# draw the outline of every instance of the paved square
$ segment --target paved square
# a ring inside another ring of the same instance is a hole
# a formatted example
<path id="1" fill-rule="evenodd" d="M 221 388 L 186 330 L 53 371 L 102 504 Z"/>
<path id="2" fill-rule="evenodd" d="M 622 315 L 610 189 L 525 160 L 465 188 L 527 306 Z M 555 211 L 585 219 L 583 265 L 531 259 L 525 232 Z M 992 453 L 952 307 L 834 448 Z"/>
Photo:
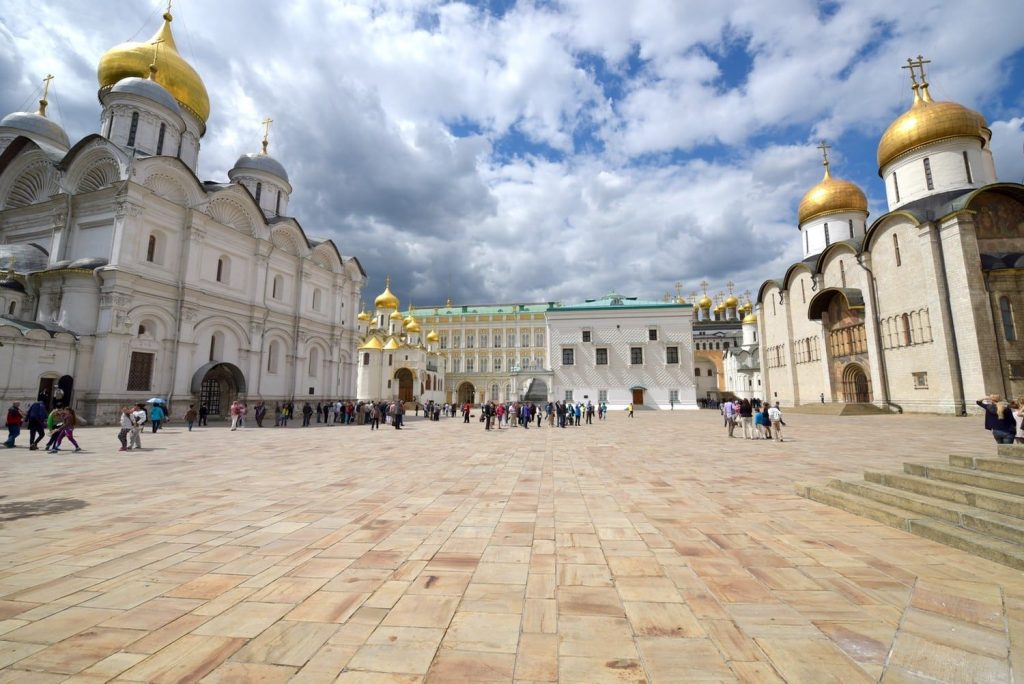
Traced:
<path id="1" fill-rule="evenodd" d="M 484 431 L 478 422 L 410 420 L 406 429 L 348 427 L 185 431 L 179 424 L 143 438 L 143 452 L 118 453 L 115 428 L 76 430 L 85 453 L 50 455 L 21 448 L 1 452 L 3 480 L 0 504 L 0 682 L 99 681 L 306 681 L 310 682 L 529 681 L 601 682 L 762 681 L 1010 681 L 1024 677 L 1024 577 L 1020 572 L 796 496 L 793 482 L 857 476 L 866 468 L 899 469 L 904 460 L 941 461 L 950 453 L 991 455 L 995 447 L 978 418 L 790 416 L 784 444 L 725 438 L 717 412 L 642 413 L 580 428 Z"/>

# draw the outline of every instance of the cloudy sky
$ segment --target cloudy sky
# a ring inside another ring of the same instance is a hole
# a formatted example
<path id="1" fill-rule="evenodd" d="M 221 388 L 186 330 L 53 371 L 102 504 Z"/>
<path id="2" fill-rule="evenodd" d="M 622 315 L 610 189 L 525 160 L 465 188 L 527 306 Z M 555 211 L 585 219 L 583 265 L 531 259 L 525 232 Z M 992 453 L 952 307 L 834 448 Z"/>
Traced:
<path id="1" fill-rule="evenodd" d="M 255 2 L 176 0 L 173 27 L 179 50 L 204 78 L 213 108 L 199 161 L 202 179 L 222 180 L 239 154 L 258 150 L 263 116 L 273 117 L 271 152 L 288 170 L 295 190 L 290 208 L 311 236 L 333 237 L 345 254 L 358 256 L 368 273 L 367 299 L 379 292 L 388 273 L 403 303 L 474 302 L 572 300 L 616 291 L 656 299 L 680 280 L 686 294 L 707 278 L 716 293 L 731 278 L 740 292 L 780 273 L 801 254 L 794 213 L 802 194 L 822 176 L 817 140 L 827 138 L 833 146 L 834 174 L 857 181 L 869 196 L 873 218 L 883 212 L 884 193 L 875 164 L 876 143 L 889 122 L 912 102 L 904 59 L 922 52 L 929 59 L 933 97 L 958 101 L 981 111 L 991 124 L 998 173 L 1003 180 L 1024 180 L 1024 1 L 910 0 L 703 2 L 676 0 L 481 0 L 475 3 L 401 0 Z M 98 129 L 95 69 L 102 52 L 121 41 L 148 39 L 158 28 L 165 3 L 99 0 L 89 2 L 0 0 L 0 111 L 31 109 L 45 72 L 57 75 L 51 111 L 75 140 Z"/>

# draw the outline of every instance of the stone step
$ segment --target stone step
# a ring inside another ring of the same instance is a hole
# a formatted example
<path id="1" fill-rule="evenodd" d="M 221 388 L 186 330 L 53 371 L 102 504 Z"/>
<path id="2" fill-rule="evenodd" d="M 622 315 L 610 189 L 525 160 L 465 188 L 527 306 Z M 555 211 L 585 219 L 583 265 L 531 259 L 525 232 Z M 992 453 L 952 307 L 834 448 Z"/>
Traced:
<path id="1" fill-rule="evenodd" d="M 915 519 L 909 521 L 909 531 L 916 534 L 995 562 L 1024 571 L 1024 547 L 1017 543 L 987 537 L 974 531 L 960 528 L 935 520 Z"/>
<path id="2" fill-rule="evenodd" d="M 1012 444 L 1010 445 L 997 445 L 997 456 L 1003 458 L 1024 459 L 1024 445 L 1020 444 Z"/>
<path id="3" fill-rule="evenodd" d="M 971 530 L 962 529 L 948 523 L 923 517 L 919 514 L 894 506 L 867 499 L 857 495 L 844 492 L 834 486 L 823 486 L 798 484 L 796 488 L 798 494 L 812 500 L 916 534 L 990 560 L 1019 569 L 1024 569 L 1024 548 L 1019 544 L 992 538 Z"/>
<path id="4" fill-rule="evenodd" d="M 866 471 L 863 476 L 866 481 L 931 497 L 967 505 L 983 510 L 1024 519 L 1024 498 L 962 484 L 946 482 L 908 474 L 871 471 Z"/>
<path id="5" fill-rule="evenodd" d="M 981 457 L 950 455 L 949 460 L 950 465 L 962 468 L 973 469 L 1018 477 L 1024 477 L 1024 460 L 1001 458 Z"/>
<path id="6" fill-rule="evenodd" d="M 1024 519 L 982 510 L 972 506 L 949 501 L 868 482 L 850 482 L 835 480 L 828 484 L 846 492 L 951 524 L 955 526 L 985 534 L 1004 540 L 1024 545 Z"/>
<path id="7" fill-rule="evenodd" d="M 943 465 L 904 463 L 904 472 L 928 478 L 958 483 L 1020 496 L 1024 496 L 1024 478 L 985 472 Z"/>

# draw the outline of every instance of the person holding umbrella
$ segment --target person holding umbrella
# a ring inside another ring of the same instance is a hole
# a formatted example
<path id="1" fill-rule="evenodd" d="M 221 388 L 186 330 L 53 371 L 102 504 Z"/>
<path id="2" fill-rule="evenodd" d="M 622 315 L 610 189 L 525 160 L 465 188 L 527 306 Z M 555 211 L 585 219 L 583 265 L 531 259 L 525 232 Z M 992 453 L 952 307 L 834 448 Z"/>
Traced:
<path id="1" fill-rule="evenodd" d="M 162 421 L 166 418 L 166 410 L 164 406 L 164 400 L 157 398 L 149 400 L 147 403 L 152 403 L 152 407 L 149 412 L 149 417 L 152 427 L 152 433 L 156 433 L 160 429 Z"/>

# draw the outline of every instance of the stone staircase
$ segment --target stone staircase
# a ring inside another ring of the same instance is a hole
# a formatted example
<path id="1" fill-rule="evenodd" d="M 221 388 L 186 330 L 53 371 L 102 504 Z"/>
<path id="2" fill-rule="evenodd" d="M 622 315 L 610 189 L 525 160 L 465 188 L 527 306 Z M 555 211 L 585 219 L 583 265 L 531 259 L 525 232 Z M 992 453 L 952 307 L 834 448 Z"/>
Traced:
<path id="1" fill-rule="evenodd" d="M 893 414 L 893 411 L 868 403 L 854 403 L 831 402 L 827 403 L 807 403 L 785 408 L 784 413 L 837 416 L 878 415 Z"/>
<path id="2" fill-rule="evenodd" d="M 903 473 L 865 471 L 863 483 L 833 479 L 825 485 L 797 484 L 797 494 L 907 531 L 1024 571 L 1024 446 L 1000 445 L 995 457 L 949 456 L 948 465 L 905 463 Z"/>

